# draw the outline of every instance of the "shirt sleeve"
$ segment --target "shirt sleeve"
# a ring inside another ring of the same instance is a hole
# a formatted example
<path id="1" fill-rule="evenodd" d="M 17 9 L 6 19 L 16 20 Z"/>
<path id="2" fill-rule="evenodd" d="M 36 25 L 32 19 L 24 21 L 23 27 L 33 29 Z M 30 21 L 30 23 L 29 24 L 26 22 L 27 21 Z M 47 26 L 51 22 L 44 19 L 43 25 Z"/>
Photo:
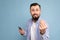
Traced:
<path id="1" fill-rule="evenodd" d="M 23 36 L 26 36 L 26 32 L 25 32 Z"/>
<path id="2" fill-rule="evenodd" d="M 28 23 L 30 22 L 26 22 L 26 26 L 25 33 L 23 36 L 27 36 L 28 34 L 28 25 L 29 27 Z"/>
<path id="3" fill-rule="evenodd" d="M 45 34 L 41 35 L 43 40 L 49 40 L 49 28 L 47 27 Z"/>

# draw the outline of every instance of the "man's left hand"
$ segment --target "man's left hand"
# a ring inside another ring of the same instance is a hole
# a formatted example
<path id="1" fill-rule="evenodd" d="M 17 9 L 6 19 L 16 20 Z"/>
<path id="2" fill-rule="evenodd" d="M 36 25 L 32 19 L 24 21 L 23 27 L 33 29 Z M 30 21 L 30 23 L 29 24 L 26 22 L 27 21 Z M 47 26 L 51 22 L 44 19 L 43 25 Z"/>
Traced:
<path id="1" fill-rule="evenodd" d="M 47 26 L 45 21 L 44 20 L 40 20 L 40 27 L 39 25 L 40 32 L 41 36 L 42 35 L 46 32 Z"/>

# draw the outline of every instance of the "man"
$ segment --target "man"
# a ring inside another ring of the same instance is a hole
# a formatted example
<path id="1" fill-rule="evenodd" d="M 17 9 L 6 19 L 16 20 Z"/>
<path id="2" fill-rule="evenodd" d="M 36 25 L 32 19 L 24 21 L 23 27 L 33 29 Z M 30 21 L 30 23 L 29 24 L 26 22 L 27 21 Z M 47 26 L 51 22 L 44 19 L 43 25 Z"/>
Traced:
<path id="1" fill-rule="evenodd" d="M 32 17 L 27 23 L 27 30 L 26 31 L 22 29 L 20 30 L 19 31 L 21 35 L 23 35 L 27 36 L 27 40 L 49 40 L 49 33 L 48 28 L 45 21 L 40 19 L 41 11 L 41 6 L 37 3 L 32 3 L 30 6 L 30 12 Z"/>

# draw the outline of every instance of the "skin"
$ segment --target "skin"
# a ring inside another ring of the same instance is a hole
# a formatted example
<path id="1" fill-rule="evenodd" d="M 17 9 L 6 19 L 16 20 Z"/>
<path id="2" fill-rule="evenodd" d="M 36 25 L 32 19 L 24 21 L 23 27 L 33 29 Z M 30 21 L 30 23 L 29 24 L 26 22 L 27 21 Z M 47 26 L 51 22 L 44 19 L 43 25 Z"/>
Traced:
<path id="1" fill-rule="evenodd" d="M 47 26 L 45 21 L 44 20 L 40 20 L 40 27 L 39 25 L 40 32 L 41 36 L 42 35 L 46 32 Z"/>
<path id="2" fill-rule="evenodd" d="M 36 6 L 33 6 L 30 8 L 30 12 L 32 17 L 33 16 L 34 18 L 36 18 L 41 15 L 41 10 L 40 7 L 37 5 Z M 39 25 L 40 33 L 42 35 L 46 32 L 46 29 L 47 29 L 46 22 L 44 20 L 40 20 L 40 26 Z M 20 34 L 24 35 L 25 31 L 23 29 L 21 30 L 19 29 Z M 35 15 L 34 14 L 35 14 Z M 33 15 L 34 15 L 34 16 Z M 35 21 L 34 22 L 35 22 Z"/>
<path id="3" fill-rule="evenodd" d="M 36 6 L 33 6 L 30 8 L 30 12 L 32 17 L 33 16 L 34 18 L 37 18 L 38 16 L 40 16 L 41 13 L 41 10 L 40 7 L 37 4 Z M 35 14 L 35 15 L 34 14 Z M 33 15 L 34 15 L 34 16 Z"/>
<path id="4" fill-rule="evenodd" d="M 26 32 L 22 29 L 19 29 L 19 33 L 22 35 L 26 34 L 24 33 Z"/>

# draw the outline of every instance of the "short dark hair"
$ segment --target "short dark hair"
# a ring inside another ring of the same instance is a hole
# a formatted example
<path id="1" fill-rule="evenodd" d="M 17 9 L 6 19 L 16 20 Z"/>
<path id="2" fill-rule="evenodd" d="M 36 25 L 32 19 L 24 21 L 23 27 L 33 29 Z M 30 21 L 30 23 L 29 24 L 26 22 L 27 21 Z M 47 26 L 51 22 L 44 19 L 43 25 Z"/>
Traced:
<path id="1" fill-rule="evenodd" d="M 41 7 L 42 6 L 37 3 L 33 3 L 30 5 L 30 9 L 32 6 L 36 6 L 37 4 L 41 9 Z"/>

